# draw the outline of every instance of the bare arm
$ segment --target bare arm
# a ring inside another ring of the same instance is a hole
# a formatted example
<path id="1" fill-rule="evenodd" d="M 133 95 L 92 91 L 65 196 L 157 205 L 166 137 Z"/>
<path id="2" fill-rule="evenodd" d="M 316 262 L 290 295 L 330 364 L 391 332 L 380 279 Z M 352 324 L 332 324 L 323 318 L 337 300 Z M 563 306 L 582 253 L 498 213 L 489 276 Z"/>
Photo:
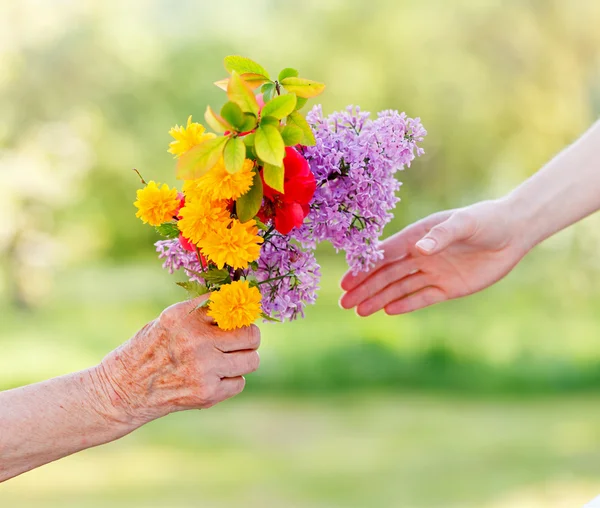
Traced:
<path id="1" fill-rule="evenodd" d="M 147 325 L 128 342 L 110 354 L 97 366 L 81 372 L 20 388 L 0 393 L 0 482 L 42 465 L 78 451 L 118 439 L 146 423 L 175 411 L 207 408 L 240 392 L 245 387 L 243 375 L 258 369 L 259 359 L 256 350 L 260 343 L 260 334 L 256 325 L 230 332 L 218 329 L 203 310 L 193 311 L 198 300 L 174 305 L 162 313 L 160 317 Z"/>
<path id="2" fill-rule="evenodd" d="M 372 271 L 354 276 L 349 272 L 342 278 L 342 287 L 345 292 L 340 304 L 345 308 L 356 308 L 359 315 L 366 316 L 383 309 L 390 314 L 407 313 L 445 300 L 465 296 L 486 288 L 508 274 L 530 249 L 548 237 L 600 209 L 600 121 L 581 138 L 558 155 L 542 169 L 504 198 L 498 200 L 481 202 L 461 209 L 436 213 L 406 228 L 383 242 L 384 258 Z"/>
<path id="3" fill-rule="evenodd" d="M 1 393 L 0 394 L 0 482 L 23 472 L 81 450 L 115 440 L 134 430 L 137 426 L 128 418 L 124 418 L 104 400 L 103 385 L 98 367 Z"/>

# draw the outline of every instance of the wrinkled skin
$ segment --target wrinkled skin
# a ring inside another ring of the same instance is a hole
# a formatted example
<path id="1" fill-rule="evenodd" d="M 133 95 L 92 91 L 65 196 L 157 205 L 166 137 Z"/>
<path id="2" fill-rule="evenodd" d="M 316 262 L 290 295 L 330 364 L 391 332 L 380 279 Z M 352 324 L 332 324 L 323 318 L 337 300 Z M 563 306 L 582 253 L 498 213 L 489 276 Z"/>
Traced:
<path id="1" fill-rule="evenodd" d="M 175 304 L 165 310 L 157 319 L 147 324 L 129 341 L 108 355 L 102 362 L 98 370 L 99 388 L 114 409 L 118 419 L 130 420 L 136 424 L 142 424 L 175 411 L 208 408 L 241 392 L 245 384 L 244 375 L 255 371 L 259 365 L 259 356 L 256 350 L 260 344 L 260 332 L 255 325 L 230 332 L 221 331 L 206 314 L 204 309 L 194 310 L 198 301 Z"/>

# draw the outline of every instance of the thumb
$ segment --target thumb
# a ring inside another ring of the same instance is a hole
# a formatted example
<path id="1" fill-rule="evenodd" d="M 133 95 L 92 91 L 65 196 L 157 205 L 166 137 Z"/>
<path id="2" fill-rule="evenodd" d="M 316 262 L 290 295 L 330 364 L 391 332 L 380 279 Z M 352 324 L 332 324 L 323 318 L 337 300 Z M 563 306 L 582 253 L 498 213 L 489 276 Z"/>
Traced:
<path id="1" fill-rule="evenodd" d="M 431 255 L 442 251 L 458 240 L 462 240 L 468 237 L 472 234 L 470 221 L 466 220 L 460 213 L 454 213 L 448 219 L 432 228 L 423 238 L 416 243 L 416 247 L 422 254 Z"/>

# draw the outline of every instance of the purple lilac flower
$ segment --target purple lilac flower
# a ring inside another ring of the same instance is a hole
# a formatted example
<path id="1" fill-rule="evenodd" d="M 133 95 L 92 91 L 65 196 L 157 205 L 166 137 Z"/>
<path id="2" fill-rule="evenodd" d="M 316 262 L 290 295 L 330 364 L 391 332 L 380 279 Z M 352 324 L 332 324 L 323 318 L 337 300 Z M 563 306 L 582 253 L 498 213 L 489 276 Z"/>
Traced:
<path id="1" fill-rule="evenodd" d="M 344 250 L 348 264 L 354 273 L 368 270 L 383 256 L 378 243 L 384 227 L 392 218 L 391 212 L 399 199 L 395 196 L 401 184 L 394 177 L 397 171 L 409 166 L 414 158 L 423 154 L 423 149 L 416 144 L 421 142 L 426 134 L 419 118 L 412 119 L 396 111 L 382 111 L 375 120 L 369 119 L 370 114 L 350 106 L 346 110 L 324 117 L 320 106 L 316 106 L 306 115 L 316 137 L 316 145 L 303 150 L 317 181 L 317 188 L 311 206 L 311 210 L 302 227 L 292 231 L 291 235 L 306 248 L 314 248 L 319 241 L 329 240 L 337 250 Z"/>
<path id="2" fill-rule="evenodd" d="M 316 300 L 316 293 L 319 288 L 320 268 L 316 261 L 312 250 L 303 250 L 299 245 L 292 243 L 289 236 L 276 234 L 267 239 L 262 247 L 257 269 L 254 274 L 259 282 L 268 281 L 258 285 L 262 295 L 262 309 L 268 316 L 281 321 L 286 319 L 293 320 L 300 316 L 304 317 L 304 307 L 309 304 L 314 304 Z"/>
<path id="3" fill-rule="evenodd" d="M 177 239 L 159 241 L 155 243 L 156 250 L 159 255 L 159 259 L 164 259 L 163 268 L 168 270 L 171 274 L 178 270 L 183 269 L 189 280 L 204 283 L 203 279 L 195 275 L 201 272 L 202 268 L 195 253 L 185 250 Z"/>

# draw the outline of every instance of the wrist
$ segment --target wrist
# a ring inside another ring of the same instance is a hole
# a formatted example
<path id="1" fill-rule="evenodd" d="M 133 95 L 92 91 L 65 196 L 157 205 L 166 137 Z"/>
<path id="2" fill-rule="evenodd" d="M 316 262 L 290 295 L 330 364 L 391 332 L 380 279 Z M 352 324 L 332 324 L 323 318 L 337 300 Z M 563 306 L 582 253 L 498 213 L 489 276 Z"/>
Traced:
<path id="1" fill-rule="evenodd" d="M 546 226 L 544 222 L 539 220 L 539 214 L 534 200 L 527 196 L 518 188 L 497 201 L 502 216 L 506 217 L 507 225 L 511 236 L 512 242 L 524 255 L 550 235 L 545 230 Z"/>
<path id="2" fill-rule="evenodd" d="M 147 422 L 136 414 L 136 412 L 131 406 L 118 385 L 119 381 L 115 380 L 113 372 L 108 367 L 105 359 L 99 364 L 87 370 L 89 385 L 87 392 L 91 400 L 91 407 L 106 424 L 122 435 L 129 433 Z"/>

